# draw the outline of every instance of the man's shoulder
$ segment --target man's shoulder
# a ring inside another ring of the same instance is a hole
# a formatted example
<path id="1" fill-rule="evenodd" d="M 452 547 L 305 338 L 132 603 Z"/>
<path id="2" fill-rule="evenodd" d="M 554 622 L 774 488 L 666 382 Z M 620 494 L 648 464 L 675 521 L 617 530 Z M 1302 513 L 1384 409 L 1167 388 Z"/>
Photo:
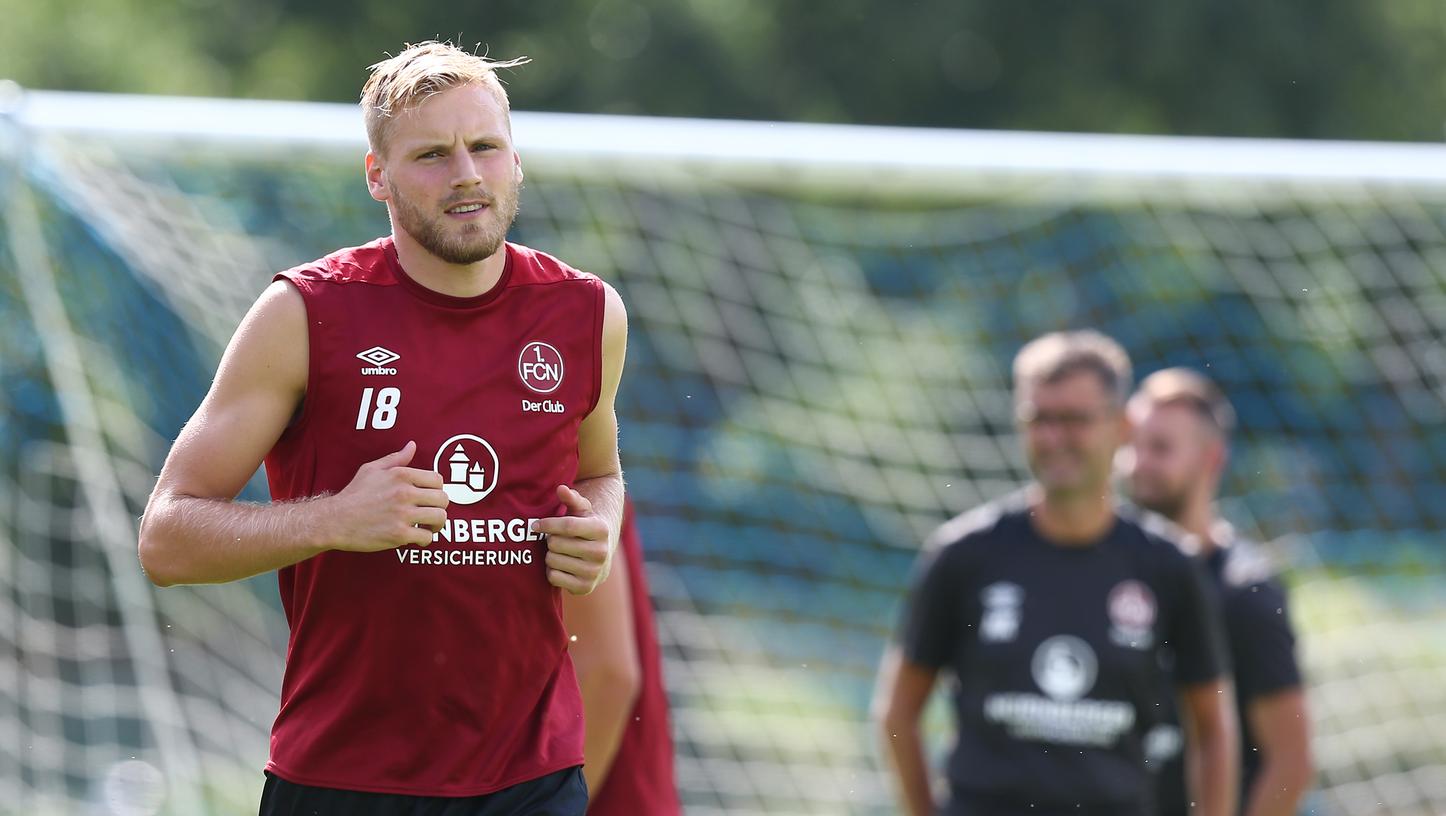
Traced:
<path id="1" fill-rule="evenodd" d="M 990 544 L 1007 530 L 1016 521 L 1028 514 L 1028 500 L 1023 490 L 975 507 L 954 517 L 935 530 L 925 541 L 925 550 L 958 550 L 969 549 Z"/>
<path id="2" fill-rule="evenodd" d="M 1117 537 L 1130 546 L 1141 549 L 1171 563 L 1188 565 L 1191 559 L 1199 554 L 1200 548 L 1197 538 L 1161 514 L 1128 504 L 1120 507 L 1117 511 L 1120 523 Z"/>
<path id="3" fill-rule="evenodd" d="M 1274 559 L 1264 546 L 1251 539 L 1240 537 L 1232 532 L 1223 549 L 1219 569 L 1219 576 L 1224 587 L 1235 589 L 1247 589 L 1264 585 L 1277 585 L 1278 570 Z"/>
<path id="4" fill-rule="evenodd" d="M 1274 559 L 1264 547 L 1254 541 L 1237 537 L 1232 539 L 1224 550 L 1216 568 L 1218 580 L 1222 589 L 1223 604 L 1228 615 L 1236 620 L 1271 619 L 1284 614 L 1288 594 L 1279 578 L 1278 568 Z"/>
<path id="5" fill-rule="evenodd" d="M 1188 556 L 1198 555 L 1200 549 L 1199 544 L 1191 534 L 1164 515 L 1125 501 L 1117 507 L 1116 513 L 1121 523 L 1121 529 L 1153 544 L 1164 543 Z"/>
<path id="6" fill-rule="evenodd" d="M 374 283 L 387 284 L 396 282 L 388 253 L 393 251 L 391 237 L 383 237 L 358 246 L 342 248 L 313 261 L 284 270 L 276 275 L 275 279 L 286 279 L 298 285 L 313 283 Z"/>
<path id="7" fill-rule="evenodd" d="M 524 245 L 508 242 L 506 246 L 512 261 L 511 286 L 521 286 L 580 281 L 596 284 L 601 282 L 597 276 L 580 270 L 550 254 Z"/>

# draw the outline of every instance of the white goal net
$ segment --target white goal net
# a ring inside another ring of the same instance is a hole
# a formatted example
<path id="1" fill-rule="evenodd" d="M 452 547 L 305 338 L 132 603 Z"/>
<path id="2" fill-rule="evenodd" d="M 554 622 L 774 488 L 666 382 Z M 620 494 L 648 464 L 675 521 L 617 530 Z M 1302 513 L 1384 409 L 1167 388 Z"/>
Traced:
<path id="1" fill-rule="evenodd" d="M 689 814 L 886 814 L 895 810 L 865 716 L 873 678 L 919 540 L 948 515 L 1011 490 L 1025 475 L 1008 404 L 1008 361 L 1025 340 L 1048 329 L 1093 326 L 1123 341 L 1142 374 L 1165 365 L 1195 365 L 1212 374 L 1233 398 L 1242 421 L 1225 492 L 1227 514 L 1277 554 L 1292 594 L 1315 721 L 1319 779 L 1308 805 L 1317 814 L 1422 816 L 1446 812 L 1446 277 L 1446 149 L 1437 147 L 980 133 L 516 113 L 513 121 L 528 180 L 514 237 L 614 282 L 629 305 L 633 339 L 619 407 L 630 490 L 638 506 L 672 699 L 681 793 Z M 231 329 L 274 271 L 385 232 L 385 215 L 361 183 L 361 119 L 351 107 L 35 93 L 8 97 L 0 125 L 0 803 L 0 814 L 231 814 L 256 808 L 286 637 L 274 580 L 154 590 L 135 563 L 136 521 L 169 442 L 200 399 Z"/>

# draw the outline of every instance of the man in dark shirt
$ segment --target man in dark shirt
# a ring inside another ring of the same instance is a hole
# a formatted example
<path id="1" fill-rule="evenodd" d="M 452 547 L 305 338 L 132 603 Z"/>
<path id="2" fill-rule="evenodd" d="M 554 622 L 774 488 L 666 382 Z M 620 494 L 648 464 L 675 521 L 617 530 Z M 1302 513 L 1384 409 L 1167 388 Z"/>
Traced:
<path id="1" fill-rule="evenodd" d="M 1171 520 L 1186 534 L 1182 540 L 1204 565 L 1221 608 L 1233 666 L 1242 746 L 1242 812 L 1246 816 L 1293 816 L 1313 774 L 1308 717 L 1285 594 L 1265 554 L 1251 542 L 1238 538 L 1233 529 L 1216 515 L 1215 497 L 1227 456 L 1227 437 L 1234 424 L 1234 411 L 1218 388 L 1198 372 L 1177 368 L 1160 371 L 1145 379 L 1128 405 L 1134 436 L 1129 472 L 1131 493 L 1138 504 Z M 1188 752 L 1182 758 L 1170 723 L 1157 732 L 1160 766 L 1158 799 L 1162 816 L 1183 816 L 1190 811 L 1185 786 Z M 1172 695 L 1165 695 L 1166 716 L 1175 714 Z"/>
<path id="2" fill-rule="evenodd" d="M 955 816 L 1147 816 L 1154 813 L 1153 782 L 1145 765 L 1143 737 L 1156 722 L 1164 648 L 1174 652 L 1179 693 L 1196 724 L 1190 739 L 1203 768 L 1197 797 L 1206 816 L 1227 816 L 1234 807 L 1238 758 L 1233 705 L 1214 608 L 1199 572 L 1176 547 L 1117 514 L 1110 486 L 1112 458 L 1130 433 L 1123 407 L 1130 388 L 1130 360 L 1117 343 L 1094 331 L 1048 334 L 1023 347 L 1013 363 L 1016 411 L 1034 483 L 1018 496 L 965 514 L 940 528 L 922 553 L 895 646 L 890 646 L 880 671 L 877 713 L 905 811 L 914 816 L 939 813 Z M 940 674 L 951 679 L 958 736 L 947 769 L 948 793 L 940 800 L 932 790 L 919 732 L 920 714 Z"/>

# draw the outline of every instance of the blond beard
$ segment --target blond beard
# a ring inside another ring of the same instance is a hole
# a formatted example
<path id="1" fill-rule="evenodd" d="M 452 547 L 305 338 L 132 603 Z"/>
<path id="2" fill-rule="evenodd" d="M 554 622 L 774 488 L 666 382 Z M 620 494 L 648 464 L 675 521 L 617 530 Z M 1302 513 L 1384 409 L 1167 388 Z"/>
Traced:
<path id="1" fill-rule="evenodd" d="M 460 237 L 449 236 L 445 230 L 444 216 L 430 218 L 389 184 L 389 189 L 396 213 L 398 226 L 409 235 L 424 249 L 444 262 L 460 265 L 469 265 L 489 258 L 500 249 L 518 212 L 520 185 L 515 185 L 499 196 L 486 196 L 496 219 L 493 225 L 484 226 L 470 239 L 466 232 Z"/>

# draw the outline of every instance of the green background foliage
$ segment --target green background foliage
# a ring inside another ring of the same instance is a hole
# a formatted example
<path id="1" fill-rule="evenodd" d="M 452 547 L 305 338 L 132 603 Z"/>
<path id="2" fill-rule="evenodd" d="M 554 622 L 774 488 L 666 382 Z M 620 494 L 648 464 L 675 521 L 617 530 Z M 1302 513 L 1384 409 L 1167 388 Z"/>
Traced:
<path id="1" fill-rule="evenodd" d="M 435 0 L 249 0 L 0 0 L 0 75 L 34 88 L 338 101 L 354 100 L 368 65 L 409 41 L 439 37 L 482 46 L 499 58 L 525 54 L 536 60 L 509 79 L 519 109 L 1005 129 L 1438 141 L 1446 121 L 1446 11 L 1430 0 L 1363 3 L 1356 0 L 1176 0 L 1170 3 L 946 0 L 832 0 L 602 0 L 594 3 L 512 0 L 460 4 Z"/>

